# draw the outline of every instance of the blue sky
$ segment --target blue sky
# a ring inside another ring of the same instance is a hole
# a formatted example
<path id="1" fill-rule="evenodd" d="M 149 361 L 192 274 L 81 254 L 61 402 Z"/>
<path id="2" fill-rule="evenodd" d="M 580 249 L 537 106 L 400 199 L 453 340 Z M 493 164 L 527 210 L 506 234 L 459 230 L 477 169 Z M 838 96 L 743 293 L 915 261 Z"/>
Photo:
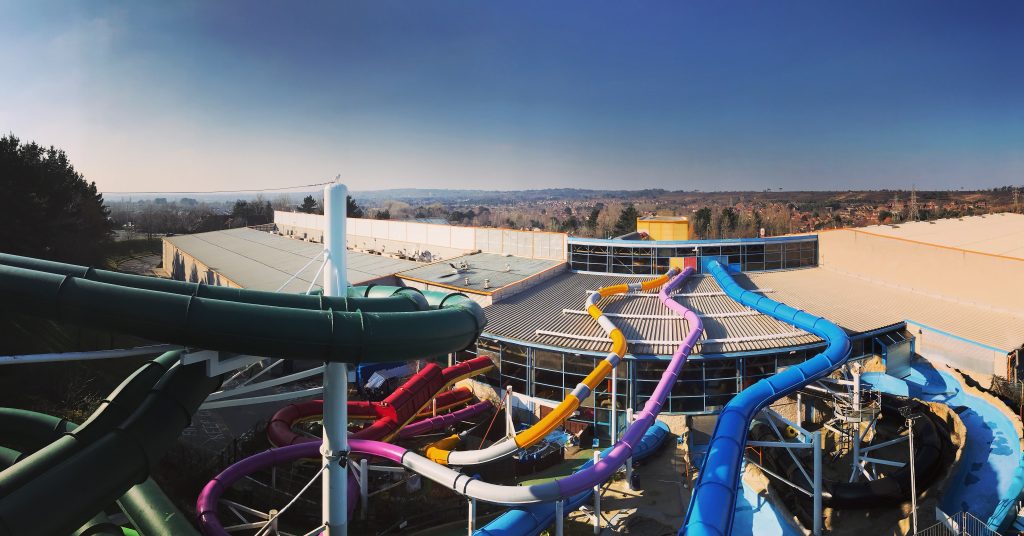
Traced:
<path id="1" fill-rule="evenodd" d="M 66 149 L 79 170 L 106 191 L 262 188 L 319 182 L 340 174 L 352 189 L 435 187 L 505 189 L 559 187 L 607 188 L 744 189 L 971 188 L 1024 182 L 1024 1 L 810 1 L 486 2 L 472 1 L 300 3 L 210 2 L 144 3 L 0 2 L 0 130 Z"/>

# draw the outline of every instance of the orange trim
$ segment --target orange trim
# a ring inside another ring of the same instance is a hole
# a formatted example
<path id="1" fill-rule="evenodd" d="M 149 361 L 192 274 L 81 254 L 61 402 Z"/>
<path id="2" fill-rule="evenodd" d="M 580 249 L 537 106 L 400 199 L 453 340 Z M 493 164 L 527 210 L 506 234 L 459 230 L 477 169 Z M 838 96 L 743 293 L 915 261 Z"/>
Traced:
<path id="1" fill-rule="evenodd" d="M 542 271 L 531 275 L 498 288 L 494 291 L 499 291 L 509 287 L 514 286 L 547 273 L 548 272 L 564 267 L 567 263 L 566 261 L 557 261 L 557 264 Z M 555 259 L 534 259 L 537 260 L 550 260 L 555 261 Z"/>
<path id="2" fill-rule="evenodd" d="M 875 237 L 890 239 L 904 242 L 944 249 L 963 253 L 967 253 L 1009 260 L 1024 262 L 1024 258 L 1008 256 L 966 249 L 920 241 L 906 238 L 892 236 L 874 233 L 867 231 L 855 229 L 836 229 L 859 233 Z"/>
<path id="3" fill-rule="evenodd" d="M 487 296 L 491 296 L 494 292 L 481 291 L 470 289 L 465 289 L 463 288 L 425 280 L 399 274 L 395 275 L 400 279 L 404 279 L 428 285 L 435 286 L 455 291 L 468 293 Z"/>

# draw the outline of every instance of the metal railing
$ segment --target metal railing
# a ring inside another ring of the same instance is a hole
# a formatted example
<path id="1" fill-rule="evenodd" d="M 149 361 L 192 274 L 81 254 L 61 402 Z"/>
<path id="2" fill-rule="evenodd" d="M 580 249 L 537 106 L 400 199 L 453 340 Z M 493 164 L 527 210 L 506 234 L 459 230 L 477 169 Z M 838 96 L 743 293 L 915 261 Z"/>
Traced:
<path id="1" fill-rule="evenodd" d="M 937 523 L 927 528 L 917 532 L 914 536 L 1001 536 L 999 533 L 989 528 L 987 524 L 968 512 L 961 512 L 948 516 L 936 509 L 937 516 L 941 518 Z"/>

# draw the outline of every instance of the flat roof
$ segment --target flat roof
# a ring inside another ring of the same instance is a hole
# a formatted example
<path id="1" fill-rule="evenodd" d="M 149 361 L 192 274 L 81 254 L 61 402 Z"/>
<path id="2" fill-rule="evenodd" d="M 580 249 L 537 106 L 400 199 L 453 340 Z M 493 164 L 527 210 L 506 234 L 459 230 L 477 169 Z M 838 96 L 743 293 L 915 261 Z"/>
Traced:
<path id="1" fill-rule="evenodd" d="M 489 322 L 484 334 L 533 344 L 592 352 L 606 352 L 611 349 L 605 333 L 585 312 L 587 292 L 608 285 L 641 281 L 651 278 L 575 273 L 566 273 L 544 283 L 484 309 Z M 823 342 L 820 338 L 767 316 L 748 309 L 727 297 L 712 277 L 698 275 L 690 278 L 674 298 L 703 316 L 704 332 L 693 353 L 714 354 L 762 350 L 779 347 L 799 346 Z M 629 352 L 635 355 L 671 356 L 688 332 L 687 322 L 667 309 L 654 294 L 629 294 L 606 298 L 599 303 L 606 314 L 623 316 L 608 316 L 622 330 L 627 339 L 637 341 L 629 344 Z"/>
<path id="2" fill-rule="evenodd" d="M 530 278 L 545 271 L 564 264 L 564 262 L 544 259 L 535 259 L 490 253 L 478 253 L 452 258 L 426 265 L 422 265 L 397 273 L 397 277 L 429 284 L 441 285 L 455 289 L 466 290 L 483 293 L 489 293 Z M 484 288 L 485 279 L 489 281 L 489 288 Z"/>
<path id="3" fill-rule="evenodd" d="M 1024 343 L 1024 311 L 1004 311 L 969 302 L 971 296 L 939 295 L 915 291 L 907 288 L 818 267 L 814 268 L 742 274 L 735 278 L 745 288 L 770 288 L 774 290 L 772 298 L 791 306 L 831 320 L 848 331 L 862 332 L 902 321 L 911 321 L 1007 352 L 1019 347 Z"/>
<path id="4" fill-rule="evenodd" d="M 1024 214 L 1001 213 L 995 214 L 944 219 L 922 222 L 911 222 L 892 225 L 877 225 L 847 230 L 861 232 L 941 246 L 988 254 L 1024 259 Z"/>
<path id="5" fill-rule="evenodd" d="M 276 291 L 294 274 L 299 274 L 280 291 L 285 292 L 304 292 L 313 284 L 313 288 L 321 288 L 321 279 L 317 276 L 321 262 L 310 260 L 323 253 L 323 245 L 285 237 L 248 228 L 237 228 L 226 230 L 163 238 L 169 243 L 221 275 L 242 287 L 259 290 Z M 363 253 L 349 250 L 347 254 L 347 276 L 351 284 L 358 284 L 422 265 L 417 262 Z"/>

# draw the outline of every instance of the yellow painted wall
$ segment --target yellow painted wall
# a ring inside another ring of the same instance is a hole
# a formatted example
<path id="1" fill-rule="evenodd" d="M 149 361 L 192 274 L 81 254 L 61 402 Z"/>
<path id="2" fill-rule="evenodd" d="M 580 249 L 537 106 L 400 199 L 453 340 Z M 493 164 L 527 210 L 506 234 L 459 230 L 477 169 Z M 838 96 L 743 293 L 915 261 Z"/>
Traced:
<path id="1" fill-rule="evenodd" d="M 690 228 L 688 220 L 671 221 L 645 220 L 637 219 L 637 230 L 647 232 L 653 240 L 690 240 Z"/>

